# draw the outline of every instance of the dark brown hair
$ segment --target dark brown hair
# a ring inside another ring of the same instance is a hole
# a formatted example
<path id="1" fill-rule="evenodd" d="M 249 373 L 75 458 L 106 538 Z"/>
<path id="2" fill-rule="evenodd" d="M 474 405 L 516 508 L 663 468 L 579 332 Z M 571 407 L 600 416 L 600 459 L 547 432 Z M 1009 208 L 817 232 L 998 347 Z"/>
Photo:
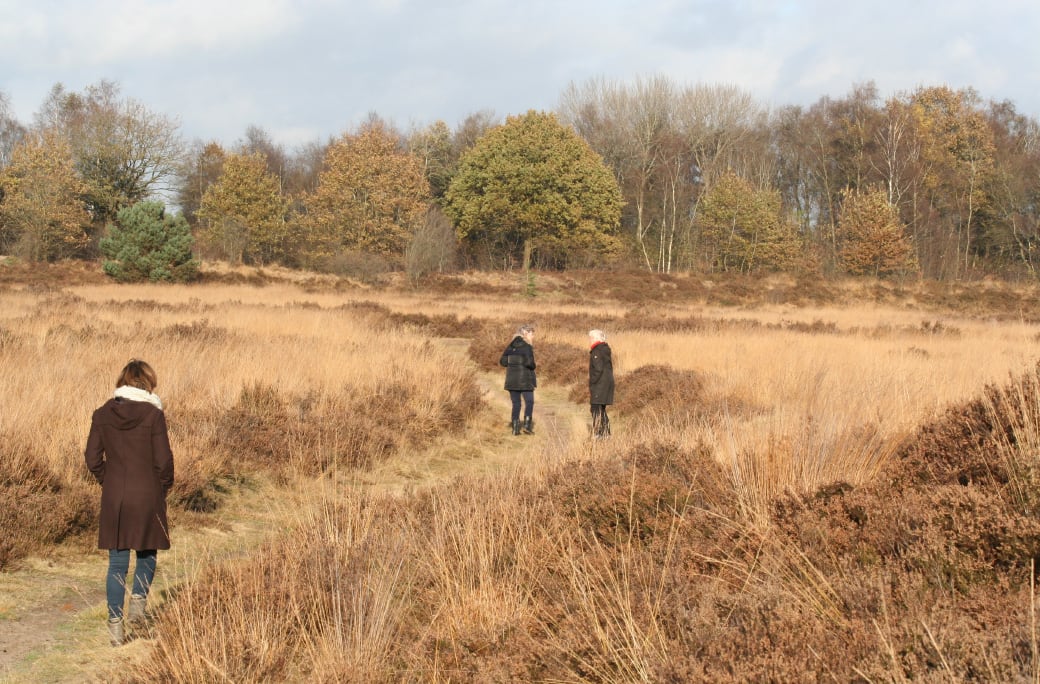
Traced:
<path id="1" fill-rule="evenodd" d="M 128 363 L 122 370 L 116 381 L 116 387 L 125 386 L 132 386 L 152 393 L 157 386 L 157 374 L 148 363 L 137 359 L 131 359 Z"/>

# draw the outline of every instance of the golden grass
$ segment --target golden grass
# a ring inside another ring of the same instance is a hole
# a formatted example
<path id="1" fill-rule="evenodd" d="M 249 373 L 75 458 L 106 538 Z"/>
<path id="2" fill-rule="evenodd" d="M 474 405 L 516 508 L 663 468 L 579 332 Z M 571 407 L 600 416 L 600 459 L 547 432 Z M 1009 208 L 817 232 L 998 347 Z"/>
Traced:
<path id="1" fill-rule="evenodd" d="M 0 374 L 0 432 L 20 435 L 60 473 L 73 473 L 90 410 L 107 396 L 114 373 L 131 356 L 145 358 L 160 371 L 160 392 L 173 416 L 180 410 L 219 412 L 234 404 L 241 389 L 259 381 L 287 396 L 327 398 L 345 384 L 366 392 L 419 377 L 456 376 L 464 371 L 457 355 L 426 347 L 420 333 L 380 325 L 352 304 L 369 302 L 403 314 L 469 316 L 491 322 L 506 340 L 518 322 L 540 319 L 538 343 L 584 347 L 584 332 L 571 321 L 623 320 L 629 309 L 622 305 L 597 306 L 492 294 L 478 299 L 467 293 L 429 296 L 420 291 L 356 288 L 341 292 L 330 287 L 306 290 L 291 279 L 314 282 L 279 270 L 279 280 L 269 285 L 156 286 L 82 285 L 55 292 L 10 289 L 0 302 L 0 326 L 18 342 L 6 344 L 3 365 L 16 371 Z M 1033 326 L 1020 322 L 995 322 L 864 303 L 857 307 L 802 307 L 764 305 L 753 310 L 665 305 L 657 313 L 679 319 L 693 315 L 715 321 L 753 321 L 753 326 L 728 325 L 678 333 L 638 329 L 638 317 L 609 332 L 618 377 L 644 365 L 660 364 L 701 373 L 709 396 L 758 408 L 749 415 L 727 415 L 682 437 L 688 443 L 707 441 L 747 486 L 753 510 L 787 487 L 803 491 L 840 477 L 856 483 L 869 477 L 910 428 L 936 415 L 946 405 L 1031 364 L 1035 339 Z M 203 426 L 177 434 L 183 463 L 201 458 L 209 437 Z M 435 413 L 438 392 L 420 393 L 415 404 L 418 415 Z M 826 323 L 831 333 L 812 334 L 789 328 L 790 323 Z M 553 325 L 562 316 L 567 326 Z"/>
<path id="2" fill-rule="evenodd" d="M 557 473 L 580 461 L 592 468 L 642 452 L 710 453 L 727 475 L 733 508 L 717 513 L 720 536 L 739 537 L 739 549 L 687 551 L 683 563 L 725 567 L 738 594 L 783 598 L 827 629 L 851 629 L 838 578 L 796 544 L 771 538 L 771 507 L 786 491 L 806 495 L 831 482 L 869 483 L 915 427 L 938 416 L 945 407 L 1034 364 L 1035 328 L 1019 320 L 994 321 L 881 306 L 713 308 L 693 304 L 648 306 L 566 299 L 353 288 L 284 275 L 268 285 L 123 286 L 81 284 L 58 292 L 8 288 L 0 299 L 0 434 L 13 437 L 70 487 L 86 488 L 81 452 L 91 410 L 110 395 L 115 374 L 130 356 L 147 359 L 158 371 L 180 473 L 207 482 L 230 473 L 233 454 L 214 452 L 231 415 L 283 421 L 290 430 L 343 413 L 379 420 L 398 392 L 410 415 L 384 418 L 403 441 L 360 473 L 331 457 L 315 472 L 308 459 L 338 437 L 330 431 L 286 443 L 280 482 L 304 493 L 270 527 L 283 530 L 256 553 L 226 563 L 205 555 L 196 569 L 183 568 L 163 616 L 150 673 L 183 681 L 263 680 L 496 681 L 537 668 L 518 654 L 492 659 L 516 641 L 532 647 L 531 661 L 555 651 L 544 674 L 573 681 L 654 681 L 683 648 L 663 605 L 696 571 L 683 569 L 674 552 L 694 516 L 712 508 L 712 503 L 669 500 L 637 505 L 639 468 L 633 469 L 629 507 L 600 513 L 629 532 L 628 542 L 601 538 L 587 528 L 580 512 L 555 508 L 543 473 L 520 475 L 518 458 Z M 499 417 L 470 407 L 457 431 L 429 430 L 420 424 L 472 399 L 472 370 L 457 345 L 430 343 L 421 327 L 386 322 L 386 313 L 478 319 L 506 343 L 517 323 L 535 321 L 538 345 L 569 347 L 584 355 L 584 330 L 608 320 L 620 395 L 627 375 L 652 364 L 695 373 L 707 411 L 687 407 L 611 413 L 616 437 L 605 444 L 587 441 L 579 423 L 588 408 L 560 400 L 580 377 L 540 386 L 539 397 L 554 397 L 552 420 L 536 408 L 537 439 L 516 450 Z M 638 326 L 642 314 L 682 321 L 696 316 L 715 323 L 678 332 Z M 923 621 L 915 628 L 946 674 L 951 673 L 935 623 Z M 1018 506 L 1034 505 L 1032 466 L 1019 466 Z M 1038 442 L 1009 441 L 1001 457 L 1015 463 Z M 903 637 L 878 626 L 878 652 Z M 745 609 L 733 598 L 718 629 Z M 425 492 L 418 484 L 448 480 L 454 472 L 463 478 Z M 566 596 L 569 615 L 554 613 L 552 597 Z M 1038 432 L 1028 412 L 1020 430 Z M 1009 401 L 1019 405 L 1038 395 L 1025 393 Z M 706 598 L 690 612 L 714 610 Z M 466 461 L 466 465 L 445 469 L 444 460 Z"/>
<path id="3" fill-rule="evenodd" d="M 843 480 L 856 484 L 869 480 L 914 427 L 937 416 L 945 407 L 1035 363 L 1035 327 L 1019 323 L 982 323 L 971 320 L 953 320 L 958 333 L 931 333 L 921 330 L 920 321 L 904 312 L 873 309 L 846 313 L 846 320 L 855 320 L 869 334 L 811 334 L 782 329 L 739 328 L 701 334 L 622 331 L 611 337 L 616 369 L 622 373 L 644 365 L 664 362 L 676 368 L 698 371 L 706 380 L 706 393 L 725 401 L 735 398 L 758 409 L 749 415 L 725 414 L 723 422 L 704 425 L 693 439 L 708 442 L 722 462 L 732 465 L 750 514 L 762 515 L 771 500 L 786 489 L 807 493 L 828 482 Z"/>

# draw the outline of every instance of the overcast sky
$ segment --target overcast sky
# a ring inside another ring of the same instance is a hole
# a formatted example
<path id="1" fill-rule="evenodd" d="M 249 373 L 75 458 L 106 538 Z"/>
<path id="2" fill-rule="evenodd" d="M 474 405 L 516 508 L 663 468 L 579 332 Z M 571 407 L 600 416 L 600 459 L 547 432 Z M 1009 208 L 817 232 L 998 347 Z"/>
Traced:
<path id="1" fill-rule="evenodd" d="M 352 130 L 372 111 L 405 130 L 441 119 L 453 128 L 468 114 L 488 109 L 501 118 L 531 109 L 552 110 L 568 83 L 598 78 L 629 82 L 639 76 L 665 75 L 676 84 L 719 83 L 741 86 L 766 105 L 811 104 L 823 96 L 842 97 L 856 84 L 874 80 L 884 98 L 924 85 L 973 86 L 984 99 L 1011 100 L 1020 112 L 1040 119 L 1040 3 L 1036 0 L 875 0 L 869 3 L 822 0 L 111 0 L 0 0 L 0 87 L 21 123 L 29 123 L 54 83 L 76 92 L 105 78 L 120 84 L 123 95 L 179 119 L 185 138 L 233 144 L 253 124 L 290 148 Z"/>

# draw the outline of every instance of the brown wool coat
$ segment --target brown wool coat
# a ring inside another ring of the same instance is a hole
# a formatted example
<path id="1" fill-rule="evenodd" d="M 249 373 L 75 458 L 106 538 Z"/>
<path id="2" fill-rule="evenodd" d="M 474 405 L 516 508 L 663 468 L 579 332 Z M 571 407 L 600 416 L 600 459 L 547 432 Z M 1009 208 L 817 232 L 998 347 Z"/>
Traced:
<path id="1" fill-rule="evenodd" d="M 98 548 L 146 550 L 170 548 L 166 510 L 166 495 L 174 483 L 174 463 L 163 412 L 149 402 L 112 398 L 94 412 L 85 452 L 86 465 L 102 487 Z"/>

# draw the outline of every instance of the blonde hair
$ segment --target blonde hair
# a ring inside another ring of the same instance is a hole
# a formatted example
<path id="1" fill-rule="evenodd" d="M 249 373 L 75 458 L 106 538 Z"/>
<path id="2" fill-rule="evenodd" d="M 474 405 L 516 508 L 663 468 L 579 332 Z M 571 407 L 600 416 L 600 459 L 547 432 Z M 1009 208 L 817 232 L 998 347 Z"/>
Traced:
<path id="1" fill-rule="evenodd" d="M 148 363 L 137 359 L 131 359 L 128 363 L 122 370 L 119 375 L 116 382 L 116 387 L 127 386 L 135 387 L 149 392 L 153 392 L 157 386 L 157 374 Z"/>
<path id="2" fill-rule="evenodd" d="M 536 330 L 532 324 L 522 324 L 517 330 L 516 334 L 520 336 L 525 338 L 534 332 Z"/>

